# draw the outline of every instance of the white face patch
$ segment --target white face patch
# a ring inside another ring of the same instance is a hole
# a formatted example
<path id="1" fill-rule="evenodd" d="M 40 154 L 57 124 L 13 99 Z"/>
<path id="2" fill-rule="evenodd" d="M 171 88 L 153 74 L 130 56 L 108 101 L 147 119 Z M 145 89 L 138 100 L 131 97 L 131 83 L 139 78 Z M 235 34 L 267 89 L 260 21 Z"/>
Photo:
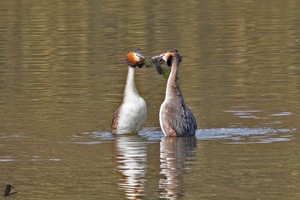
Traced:
<path id="1" fill-rule="evenodd" d="M 165 54 L 161 54 L 163 55 L 162 58 L 164 61 L 168 61 L 167 60 L 169 56 L 169 53 L 163 53 Z"/>
<path id="2" fill-rule="evenodd" d="M 138 55 L 137 53 L 133 52 L 133 54 L 135 61 L 140 62 L 141 60 L 141 59 Z"/>

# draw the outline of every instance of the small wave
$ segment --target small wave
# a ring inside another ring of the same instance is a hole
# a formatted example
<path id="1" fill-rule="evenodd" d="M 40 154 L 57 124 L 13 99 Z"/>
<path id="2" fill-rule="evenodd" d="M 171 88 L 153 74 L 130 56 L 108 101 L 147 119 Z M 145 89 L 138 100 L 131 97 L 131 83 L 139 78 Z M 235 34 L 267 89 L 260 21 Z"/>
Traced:
<path id="1" fill-rule="evenodd" d="M 285 134 L 290 133 L 295 131 L 297 129 L 283 129 L 261 128 L 212 128 L 210 129 L 198 129 L 195 136 L 197 140 L 231 140 L 228 143 L 240 144 L 252 142 L 259 143 L 266 143 L 284 141 L 288 141 L 294 138 L 290 135 Z M 117 140 L 115 139 L 119 137 L 108 132 L 102 131 L 96 131 L 92 132 L 86 132 L 76 135 L 72 135 L 72 143 L 92 145 L 90 144 L 100 144 L 105 141 Z M 136 135 L 149 141 L 159 141 L 165 137 L 163 133 L 159 127 L 146 127 Z M 127 135 L 122 135 L 122 137 L 127 137 Z M 133 135 L 128 136 L 129 137 Z"/>
<path id="2" fill-rule="evenodd" d="M 198 129 L 196 133 L 196 137 L 200 139 L 212 139 L 221 137 L 242 136 L 260 135 L 273 134 L 285 133 L 293 131 L 293 129 L 282 129 L 262 128 L 214 128 L 212 129 Z"/>
<path id="3" fill-rule="evenodd" d="M 286 116 L 290 116 L 295 114 L 291 112 L 281 112 L 279 113 L 271 114 L 270 116 L 275 117 Z"/>
<path id="4" fill-rule="evenodd" d="M 0 159 L 0 162 L 12 162 L 16 160 L 13 159 Z"/>
<path id="5" fill-rule="evenodd" d="M 283 129 L 261 128 L 221 128 L 219 129 L 206 129 L 198 130 L 196 134 L 197 139 L 200 140 L 211 140 L 222 139 L 228 141 L 225 143 L 230 144 L 239 144 L 260 143 L 267 143 L 280 142 L 289 141 L 293 139 L 293 135 L 287 135 L 287 133 L 290 133 L 295 131 L 297 129 Z M 285 135 L 280 135 L 283 134 Z"/>
<path id="6" fill-rule="evenodd" d="M 0 139 L 4 139 L 9 138 L 7 139 L 16 138 L 26 138 L 25 134 L 23 133 L 0 133 Z"/>

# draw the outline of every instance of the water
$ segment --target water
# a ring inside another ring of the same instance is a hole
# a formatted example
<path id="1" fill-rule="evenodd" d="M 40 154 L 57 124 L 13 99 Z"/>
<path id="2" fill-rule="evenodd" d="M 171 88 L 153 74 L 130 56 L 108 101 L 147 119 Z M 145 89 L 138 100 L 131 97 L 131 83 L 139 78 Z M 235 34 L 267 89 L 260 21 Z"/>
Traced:
<path id="1" fill-rule="evenodd" d="M 129 2 L 111 1 L 57 1 L 37 2 L 30 0 L 0 2 L 0 143 L 0 188 L 10 182 L 18 193 L 8 197 L 18 199 L 212 199 L 300 199 L 299 125 L 300 43 L 300 4 L 297 0 L 251 1 L 205 1 L 173 2 L 133 1 Z M 140 47 L 147 58 L 169 49 L 178 49 L 183 56 L 183 62 L 180 68 L 179 81 L 185 100 L 197 119 L 199 128 L 195 138 L 165 138 L 159 128 L 158 115 L 159 107 L 164 98 L 166 79 L 158 74 L 153 67 L 136 70 L 136 84 L 139 92 L 147 102 L 148 116 L 145 128 L 136 136 L 124 136 L 116 137 L 110 134 L 111 118 L 120 101 L 124 87 L 127 70 L 124 59 L 129 49 Z"/>

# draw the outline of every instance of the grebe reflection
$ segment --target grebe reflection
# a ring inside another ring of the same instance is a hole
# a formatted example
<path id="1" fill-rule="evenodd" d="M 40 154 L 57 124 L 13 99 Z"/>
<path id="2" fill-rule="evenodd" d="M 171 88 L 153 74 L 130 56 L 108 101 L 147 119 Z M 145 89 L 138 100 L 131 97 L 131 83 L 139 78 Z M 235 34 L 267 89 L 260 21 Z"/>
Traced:
<path id="1" fill-rule="evenodd" d="M 136 199 L 142 199 L 145 194 L 144 193 L 146 180 L 145 175 L 146 177 L 147 159 L 147 144 L 135 136 L 129 137 L 124 136 L 116 137 L 117 158 L 118 165 L 117 168 L 121 173 L 123 177 L 119 181 L 118 185 L 125 191 L 126 198 L 131 200 Z"/>
<path id="2" fill-rule="evenodd" d="M 161 168 L 160 174 L 164 176 L 159 180 L 160 198 L 174 199 L 174 200 L 184 196 L 185 191 L 184 188 L 184 174 L 186 173 L 185 169 L 186 161 L 191 157 L 195 155 L 195 148 L 197 145 L 197 141 L 195 137 L 165 137 L 161 139 L 160 148 L 160 170 Z"/>

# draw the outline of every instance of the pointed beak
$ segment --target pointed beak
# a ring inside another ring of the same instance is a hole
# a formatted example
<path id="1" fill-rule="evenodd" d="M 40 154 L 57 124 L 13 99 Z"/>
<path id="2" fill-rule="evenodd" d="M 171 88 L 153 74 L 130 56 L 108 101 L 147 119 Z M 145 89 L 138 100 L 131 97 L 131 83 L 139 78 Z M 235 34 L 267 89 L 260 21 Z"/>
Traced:
<path id="1" fill-rule="evenodd" d="M 161 66 L 159 65 L 163 64 L 164 60 L 163 60 L 161 55 L 157 56 L 155 56 L 151 58 L 152 63 L 156 65 L 157 66 Z"/>
<path id="2" fill-rule="evenodd" d="M 141 60 L 141 62 L 144 62 L 146 58 L 143 56 L 139 55 L 139 57 Z"/>

